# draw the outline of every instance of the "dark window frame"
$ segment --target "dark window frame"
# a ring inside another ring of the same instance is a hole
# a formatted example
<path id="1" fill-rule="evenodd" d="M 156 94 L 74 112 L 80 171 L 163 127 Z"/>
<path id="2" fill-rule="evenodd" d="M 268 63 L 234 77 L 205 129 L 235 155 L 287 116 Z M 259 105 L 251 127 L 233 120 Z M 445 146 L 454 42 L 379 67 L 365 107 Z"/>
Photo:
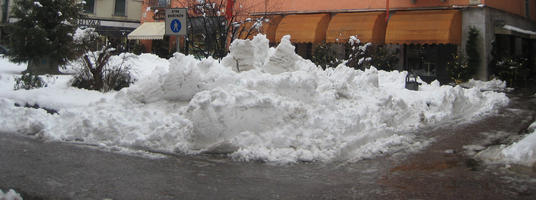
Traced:
<path id="1" fill-rule="evenodd" d="M 115 0 L 114 3 L 114 12 L 113 16 L 115 16 L 126 17 L 127 15 L 127 1 L 125 0 Z M 118 8 L 121 8 L 118 6 L 118 2 L 121 1 L 123 1 L 122 12 L 123 13 L 118 12 Z"/>
<path id="2" fill-rule="evenodd" d="M 94 14 L 95 12 L 95 5 L 96 1 L 94 0 L 85 0 L 86 2 L 86 4 L 84 6 L 84 13 Z M 89 3 L 89 1 L 92 1 L 92 3 Z"/>

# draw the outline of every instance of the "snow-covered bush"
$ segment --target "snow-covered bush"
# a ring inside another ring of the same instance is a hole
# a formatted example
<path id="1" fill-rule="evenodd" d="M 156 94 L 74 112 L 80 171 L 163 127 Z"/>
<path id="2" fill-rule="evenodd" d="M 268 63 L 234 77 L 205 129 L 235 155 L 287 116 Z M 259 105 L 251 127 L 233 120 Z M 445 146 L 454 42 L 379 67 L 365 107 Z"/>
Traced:
<path id="1" fill-rule="evenodd" d="M 123 54 L 121 63 L 112 66 L 109 61 L 113 55 L 114 49 L 109 47 L 109 46 L 100 51 L 90 52 L 85 54 L 79 62 L 80 66 L 72 81 L 72 86 L 92 90 L 99 90 L 105 92 L 112 90 L 119 90 L 129 86 L 134 81 L 130 73 L 130 66 L 125 61 L 130 58 L 125 54 Z"/>
<path id="2" fill-rule="evenodd" d="M 372 67 L 374 67 L 380 70 L 391 71 L 397 69 L 398 59 L 397 52 L 390 49 L 384 45 L 374 45 L 370 43 L 363 44 L 355 35 L 349 38 L 348 44 L 350 51 L 348 56 L 346 65 L 353 68 L 363 70 Z"/>
<path id="3" fill-rule="evenodd" d="M 37 75 L 30 73 L 23 73 L 21 77 L 19 77 L 15 78 L 15 81 L 14 90 L 24 89 L 27 90 L 35 88 L 46 87 L 47 84 L 46 84 L 42 78 Z"/>

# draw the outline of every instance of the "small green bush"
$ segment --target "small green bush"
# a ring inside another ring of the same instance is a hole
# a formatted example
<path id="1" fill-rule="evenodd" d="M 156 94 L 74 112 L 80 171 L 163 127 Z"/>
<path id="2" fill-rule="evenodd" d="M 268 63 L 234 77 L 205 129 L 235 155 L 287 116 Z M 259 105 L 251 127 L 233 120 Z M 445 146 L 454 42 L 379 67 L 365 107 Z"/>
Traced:
<path id="1" fill-rule="evenodd" d="M 17 78 L 15 78 L 15 81 L 14 90 L 24 89 L 27 90 L 37 88 L 46 87 L 47 85 L 43 79 L 37 75 L 30 73 L 27 72 L 27 73 L 22 74 L 22 76 Z"/>
<path id="2" fill-rule="evenodd" d="M 469 67 L 468 62 L 465 56 L 458 54 L 454 54 L 450 60 L 447 64 L 447 71 L 450 75 L 451 79 L 457 84 L 459 84 L 468 81 L 473 75 L 473 70 Z"/>
<path id="3" fill-rule="evenodd" d="M 316 48 L 312 57 L 312 62 L 326 70 L 327 67 L 335 67 L 342 63 L 342 60 L 339 60 L 336 56 L 336 54 L 334 50 L 326 43 L 322 43 Z"/>

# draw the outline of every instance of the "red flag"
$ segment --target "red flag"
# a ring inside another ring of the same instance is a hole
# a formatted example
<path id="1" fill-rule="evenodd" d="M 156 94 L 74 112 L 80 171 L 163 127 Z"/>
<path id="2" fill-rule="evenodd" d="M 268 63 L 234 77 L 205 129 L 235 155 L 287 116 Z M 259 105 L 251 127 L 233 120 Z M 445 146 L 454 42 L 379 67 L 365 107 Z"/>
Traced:
<path id="1" fill-rule="evenodd" d="M 386 0 L 386 11 L 385 22 L 388 22 L 389 17 L 390 13 L 390 9 L 389 0 Z"/>
<path id="2" fill-rule="evenodd" d="M 233 16 L 233 10 L 234 0 L 227 0 L 226 8 L 225 11 L 225 15 L 227 19 L 227 20 L 231 20 L 231 19 Z"/>

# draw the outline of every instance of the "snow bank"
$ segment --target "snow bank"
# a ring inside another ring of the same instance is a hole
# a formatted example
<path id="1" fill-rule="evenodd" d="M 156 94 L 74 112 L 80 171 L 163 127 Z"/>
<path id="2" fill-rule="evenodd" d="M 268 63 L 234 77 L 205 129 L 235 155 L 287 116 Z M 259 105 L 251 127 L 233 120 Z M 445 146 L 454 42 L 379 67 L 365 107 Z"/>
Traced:
<path id="1" fill-rule="evenodd" d="M 37 135 L 51 139 L 92 143 L 113 146 L 191 153 L 213 152 L 226 153 L 239 160 L 260 160 L 277 162 L 355 160 L 387 152 L 398 146 L 408 147 L 421 145 L 408 132 L 436 124 L 445 120 L 462 119 L 473 119 L 507 104 L 509 99 L 502 93 L 482 92 L 478 89 L 464 89 L 460 87 L 440 86 L 438 82 L 422 85 L 420 91 L 412 91 L 404 89 L 405 72 L 391 72 L 379 71 L 373 68 L 363 71 L 351 69 L 343 65 L 325 71 L 295 54 L 289 37 L 284 37 L 280 45 L 270 49 L 264 35 L 258 35 L 252 40 L 236 40 L 231 46 L 231 53 L 220 62 L 211 58 L 200 61 L 191 56 L 176 53 L 168 62 L 168 66 L 155 67 L 166 63 L 148 55 L 140 55 L 138 64 L 154 69 L 150 74 L 143 76 L 132 86 L 117 93 L 114 97 L 88 102 L 86 106 L 64 108 L 55 115 L 50 115 L 41 110 L 12 107 L 13 100 L 2 99 L 0 103 L 0 125 L 8 130 Z"/>
<path id="2" fill-rule="evenodd" d="M 11 189 L 6 193 L 2 193 L 4 192 L 1 190 L 0 191 L 0 200 L 22 200 L 22 197 L 15 191 Z"/>
<path id="3" fill-rule="evenodd" d="M 462 86 L 470 88 L 476 88 L 480 90 L 491 91 L 505 91 L 506 89 L 506 82 L 501 80 L 495 79 L 494 79 L 490 81 L 483 81 L 471 79 L 467 82 L 462 84 Z"/>
<path id="4" fill-rule="evenodd" d="M 536 120 L 529 128 L 530 133 L 521 140 L 505 148 L 501 151 L 502 155 L 507 163 L 514 163 L 528 166 L 532 166 L 536 165 Z"/>

